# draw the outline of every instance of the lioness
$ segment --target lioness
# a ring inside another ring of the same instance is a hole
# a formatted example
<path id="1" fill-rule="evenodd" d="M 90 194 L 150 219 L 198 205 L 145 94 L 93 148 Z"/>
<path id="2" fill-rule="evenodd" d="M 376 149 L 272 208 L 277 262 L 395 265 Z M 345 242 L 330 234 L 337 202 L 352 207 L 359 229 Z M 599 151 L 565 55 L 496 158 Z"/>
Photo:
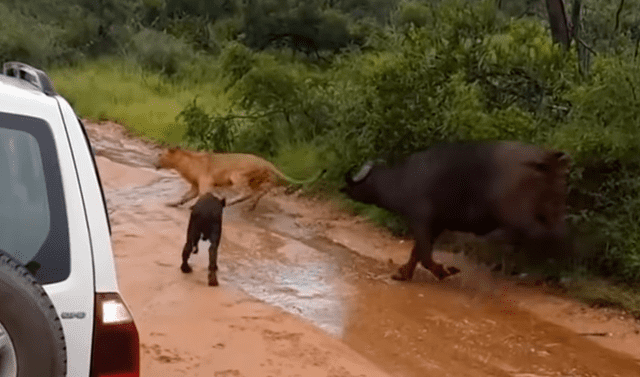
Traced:
<path id="1" fill-rule="evenodd" d="M 218 187 L 235 187 L 241 189 L 241 194 L 227 202 L 227 207 L 253 197 L 254 201 L 250 207 L 250 211 L 255 209 L 260 198 L 276 185 L 278 178 L 294 184 L 305 184 L 313 182 L 320 178 L 327 170 L 322 170 L 313 177 L 307 180 L 297 180 L 287 176 L 274 165 L 268 161 L 252 154 L 236 153 L 212 153 L 191 151 L 178 148 L 172 148 L 160 154 L 155 165 L 157 169 L 163 168 L 176 170 L 185 180 L 191 184 L 191 189 L 177 202 L 167 203 L 168 206 L 179 206 Z"/>

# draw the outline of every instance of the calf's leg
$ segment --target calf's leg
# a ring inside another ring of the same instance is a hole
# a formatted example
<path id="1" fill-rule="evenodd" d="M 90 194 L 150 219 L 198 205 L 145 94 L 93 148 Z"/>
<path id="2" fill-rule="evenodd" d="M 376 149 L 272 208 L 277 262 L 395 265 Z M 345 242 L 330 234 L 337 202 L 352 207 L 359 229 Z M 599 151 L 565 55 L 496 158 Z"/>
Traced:
<path id="1" fill-rule="evenodd" d="M 188 273 L 192 272 L 192 268 L 188 265 L 188 260 L 191 253 L 192 247 L 191 243 L 188 240 L 183 249 L 182 256 L 182 263 L 180 268 L 183 273 Z"/>
<path id="2" fill-rule="evenodd" d="M 180 268 L 183 273 L 188 273 L 192 272 L 192 268 L 188 264 L 188 260 L 193 249 L 196 248 L 197 250 L 197 244 L 200 238 L 200 231 L 199 226 L 200 226 L 198 217 L 191 214 L 189 222 L 187 232 L 187 239 L 183 249 L 182 256 L 182 263 Z"/>
<path id="3" fill-rule="evenodd" d="M 218 286 L 217 273 L 218 268 L 217 263 L 218 249 L 220 241 L 221 233 L 221 223 L 219 222 L 213 225 L 209 239 L 210 243 L 209 252 L 209 263 L 208 286 Z"/>

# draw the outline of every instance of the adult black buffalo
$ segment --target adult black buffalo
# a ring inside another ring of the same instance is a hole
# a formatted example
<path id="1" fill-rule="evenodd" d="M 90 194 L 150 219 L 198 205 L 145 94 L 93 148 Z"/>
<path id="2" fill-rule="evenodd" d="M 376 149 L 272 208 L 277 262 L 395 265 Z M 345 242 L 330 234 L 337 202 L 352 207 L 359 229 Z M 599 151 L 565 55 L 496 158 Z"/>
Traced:
<path id="1" fill-rule="evenodd" d="M 432 260 L 433 241 L 445 230 L 474 233 L 478 235 L 500 234 L 515 246 L 529 240 L 563 246 L 566 239 L 565 213 L 567 190 L 566 182 L 571 160 L 567 154 L 517 142 L 470 142 L 468 143 L 442 144 L 412 155 L 401 163 L 391 167 L 378 163 L 368 162 L 353 176 L 354 167 L 345 176 L 346 186 L 340 190 L 354 200 L 375 205 L 397 213 L 405 217 L 416 241 L 409 260 L 391 278 L 398 280 L 411 280 L 416 266 L 419 261 L 440 280 L 460 271 L 454 267 L 445 268 Z"/>

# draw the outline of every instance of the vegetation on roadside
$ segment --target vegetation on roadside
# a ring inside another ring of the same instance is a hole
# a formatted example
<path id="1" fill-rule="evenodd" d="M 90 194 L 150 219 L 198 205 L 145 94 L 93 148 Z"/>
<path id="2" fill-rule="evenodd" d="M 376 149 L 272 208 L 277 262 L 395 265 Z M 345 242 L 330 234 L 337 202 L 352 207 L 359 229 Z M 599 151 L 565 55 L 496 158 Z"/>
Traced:
<path id="1" fill-rule="evenodd" d="M 565 1 L 568 18 L 580 4 L 579 38 L 567 51 L 552 40 L 543 0 L 457 0 L 453 1 L 399 0 L 104 0 L 96 3 L 84 0 L 2 0 L 0 8 L 0 57 L 4 60 L 19 60 L 47 68 L 56 86 L 84 117 L 113 119 L 138 132 L 166 142 L 181 143 L 200 149 L 240 151 L 259 154 L 277 163 L 288 174 L 303 178 L 326 166 L 329 170 L 319 189 L 333 194 L 349 167 L 375 157 L 392 160 L 443 141 L 511 139 L 566 149 L 575 160 L 570 179 L 569 218 L 581 253 L 573 268 L 632 286 L 640 284 L 640 67 L 637 62 L 640 43 L 640 0 L 614 1 L 597 0 Z M 351 208 L 400 233 L 406 228 L 395 215 L 356 203 Z"/>
<path id="2" fill-rule="evenodd" d="M 624 311 L 632 315 L 635 319 L 640 320 L 640 291 L 637 286 L 632 286 L 625 284 L 614 284 L 610 281 L 599 278 L 591 277 L 587 278 L 575 278 L 566 285 L 565 289 L 569 295 L 586 303 L 594 307 L 612 308 Z"/>

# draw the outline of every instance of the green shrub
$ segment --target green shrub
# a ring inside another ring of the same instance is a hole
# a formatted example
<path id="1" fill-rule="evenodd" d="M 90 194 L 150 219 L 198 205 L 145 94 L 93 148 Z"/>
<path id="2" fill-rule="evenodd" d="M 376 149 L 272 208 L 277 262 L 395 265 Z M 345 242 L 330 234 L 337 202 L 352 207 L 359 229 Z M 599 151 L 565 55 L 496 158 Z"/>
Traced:
<path id="1" fill-rule="evenodd" d="M 281 146 L 272 160 L 277 167 L 289 176 L 298 179 L 306 179 L 313 176 L 319 171 L 328 167 L 325 157 L 322 153 L 321 149 L 314 145 L 309 143 L 301 143 L 297 144 L 286 144 Z"/>
<path id="2" fill-rule="evenodd" d="M 230 42 L 236 40 L 241 31 L 243 24 L 243 20 L 240 14 L 236 16 L 220 19 L 214 23 L 210 25 L 210 32 L 218 46 L 221 48 Z"/>
<path id="3" fill-rule="evenodd" d="M 159 71 L 170 76 L 179 72 L 186 62 L 189 62 L 193 57 L 193 51 L 185 42 L 169 34 L 145 28 L 140 31 L 133 37 L 129 48 L 129 52 L 141 65 L 150 69 Z"/>
<path id="4" fill-rule="evenodd" d="M 394 25 L 401 27 L 406 27 L 411 26 L 418 27 L 422 27 L 433 22 L 433 8 L 426 4 L 413 1 L 401 1 L 392 17 Z"/>
<path id="5" fill-rule="evenodd" d="M 234 138 L 232 124 L 229 120 L 223 118 L 210 116 L 200 107 L 196 104 L 197 97 L 177 115 L 176 119 L 181 127 L 185 129 L 184 137 L 186 141 L 197 149 L 204 149 L 216 151 L 228 151 L 232 148 Z"/>
<path id="6" fill-rule="evenodd" d="M 254 56 L 250 50 L 244 45 L 238 42 L 231 42 L 222 50 L 220 58 L 222 70 L 226 73 L 227 79 L 226 78 L 227 84 L 225 87 L 226 91 L 230 88 L 247 73 L 250 71 L 254 63 Z"/>
<path id="7" fill-rule="evenodd" d="M 60 57 L 64 50 L 64 46 L 59 41 L 64 32 L 58 27 L 52 25 L 46 24 L 39 25 L 31 18 L 24 15 L 19 11 L 8 7 L 7 5 L 0 3 L 0 43 L 0 60 L 4 61 L 13 60 L 21 61 L 38 67 L 42 67 Z"/>
<path id="8" fill-rule="evenodd" d="M 588 241 L 584 251 L 586 262 L 599 274 L 616 277 L 630 283 L 640 281 L 640 258 L 639 229 L 637 214 L 640 209 L 640 138 L 640 110 L 637 105 L 637 90 L 640 86 L 640 69 L 622 56 L 602 56 L 595 59 L 590 79 L 576 86 L 566 95 L 572 105 L 569 122 L 550 133 L 549 142 L 571 152 L 575 160 L 574 176 L 571 182 L 571 194 L 569 198 L 571 209 L 570 219 Z"/>

